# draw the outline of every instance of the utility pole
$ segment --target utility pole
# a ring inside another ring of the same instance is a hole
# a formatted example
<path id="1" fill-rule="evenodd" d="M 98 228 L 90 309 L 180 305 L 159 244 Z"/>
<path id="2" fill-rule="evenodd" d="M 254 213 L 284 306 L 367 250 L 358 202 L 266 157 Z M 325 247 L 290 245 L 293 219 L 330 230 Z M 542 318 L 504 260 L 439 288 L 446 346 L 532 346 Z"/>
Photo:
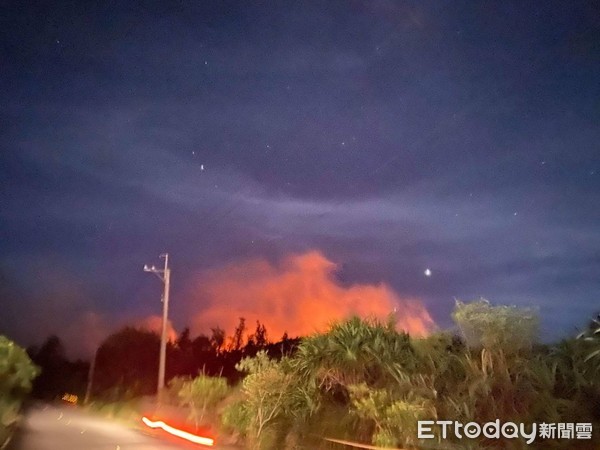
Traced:
<path id="1" fill-rule="evenodd" d="M 84 400 L 84 404 L 87 405 L 89 402 L 92 390 L 93 380 L 94 375 L 97 356 L 98 352 L 98 348 L 97 348 L 91 361 L 88 373 L 88 377 L 86 391 Z"/>
<path id="2" fill-rule="evenodd" d="M 170 269 L 168 265 L 169 259 L 169 255 L 166 253 L 159 256 L 165 260 L 164 269 L 158 269 L 154 266 L 149 267 L 148 265 L 144 265 L 144 271 L 152 273 L 156 275 L 160 279 L 164 286 L 163 294 L 161 300 L 163 303 L 163 310 L 162 329 L 160 351 L 157 394 L 158 400 L 160 403 L 165 383 L 165 370 L 166 354 L 167 332 L 169 296 L 170 284 Z"/>

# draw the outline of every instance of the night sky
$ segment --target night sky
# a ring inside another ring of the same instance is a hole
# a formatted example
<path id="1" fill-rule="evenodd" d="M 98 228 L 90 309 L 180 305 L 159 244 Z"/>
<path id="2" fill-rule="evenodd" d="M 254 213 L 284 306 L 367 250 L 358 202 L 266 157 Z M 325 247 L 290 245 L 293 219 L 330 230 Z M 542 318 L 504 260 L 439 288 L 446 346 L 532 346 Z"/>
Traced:
<path id="1" fill-rule="evenodd" d="M 161 311 L 160 281 L 141 270 L 144 264 L 161 264 L 158 255 L 169 251 L 172 263 L 171 317 L 176 331 L 189 324 L 195 334 L 217 324 L 230 329 L 242 314 L 250 324 L 263 319 L 274 340 L 284 328 L 292 334 L 307 332 L 307 320 L 321 321 L 352 312 L 380 314 L 397 307 L 400 325 L 420 318 L 415 329 L 429 324 L 427 311 L 439 328 L 449 327 L 454 301 L 485 297 L 494 303 L 538 307 L 546 340 L 575 334 L 600 308 L 600 8 L 598 2 L 443 1 L 278 1 L 48 2 L 2 1 L 0 29 L 0 303 L 0 331 L 24 345 L 39 343 L 50 333 L 58 333 L 73 354 L 88 354 L 107 334 L 126 323 L 155 323 Z"/>

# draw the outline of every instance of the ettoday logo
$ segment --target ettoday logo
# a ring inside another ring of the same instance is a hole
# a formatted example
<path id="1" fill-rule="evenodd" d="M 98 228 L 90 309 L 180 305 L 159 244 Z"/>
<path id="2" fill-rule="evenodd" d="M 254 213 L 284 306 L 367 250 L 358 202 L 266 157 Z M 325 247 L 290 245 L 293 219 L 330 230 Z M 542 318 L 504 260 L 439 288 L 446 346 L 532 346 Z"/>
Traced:
<path id="1" fill-rule="evenodd" d="M 442 440 L 447 438 L 451 432 L 458 439 L 468 438 L 473 439 L 481 436 L 491 439 L 524 439 L 528 445 L 538 438 L 545 439 L 592 439 L 592 423 L 565 423 L 553 424 L 543 423 L 539 424 L 533 423 L 528 426 L 511 422 L 502 423 L 498 420 L 481 424 L 474 422 L 463 423 L 449 420 L 427 421 L 418 421 L 418 439 L 432 439 L 436 437 L 434 425 L 438 425 Z"/>

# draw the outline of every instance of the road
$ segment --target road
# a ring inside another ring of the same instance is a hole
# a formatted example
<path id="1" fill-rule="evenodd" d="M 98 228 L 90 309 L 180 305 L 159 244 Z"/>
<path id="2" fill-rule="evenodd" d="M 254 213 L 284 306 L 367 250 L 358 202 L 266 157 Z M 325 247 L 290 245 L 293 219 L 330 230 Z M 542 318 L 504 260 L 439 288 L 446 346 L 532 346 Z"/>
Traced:
<path id="1" fill-rule="evenodd" d="M 181 439 L 159 431 L 136 429 L 90 413 L 76 407 L 62 406 L 38 405 L 29 409 L 23 422 L 8 448 L 10 450 L 159 450 L 170 450 L 193 449 L 199 450 L 212 448 L 186 442 Z M 225 450 L 225 447 L 214 446 L 215 449 Z"/>

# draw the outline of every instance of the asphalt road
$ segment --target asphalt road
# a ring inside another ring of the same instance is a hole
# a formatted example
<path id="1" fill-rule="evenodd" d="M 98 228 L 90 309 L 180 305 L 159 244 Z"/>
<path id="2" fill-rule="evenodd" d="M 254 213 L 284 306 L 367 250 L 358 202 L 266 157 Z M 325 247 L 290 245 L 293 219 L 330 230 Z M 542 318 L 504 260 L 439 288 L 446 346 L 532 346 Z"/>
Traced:
<path id="1" fill-rule="evenodd" d="M 136 429 L 87 412 L 76 407 L 43 405 L 36 405 L 28 410 L 24 419 L 9 446 L 8 450 L 159 450 L 192 449 L 198 450 L 211 448 L 196 444 L 189 443 L 179 438 L 150 430 Z M 216 446 L 212 448 L 224 450 L 225 447 Z"/>

